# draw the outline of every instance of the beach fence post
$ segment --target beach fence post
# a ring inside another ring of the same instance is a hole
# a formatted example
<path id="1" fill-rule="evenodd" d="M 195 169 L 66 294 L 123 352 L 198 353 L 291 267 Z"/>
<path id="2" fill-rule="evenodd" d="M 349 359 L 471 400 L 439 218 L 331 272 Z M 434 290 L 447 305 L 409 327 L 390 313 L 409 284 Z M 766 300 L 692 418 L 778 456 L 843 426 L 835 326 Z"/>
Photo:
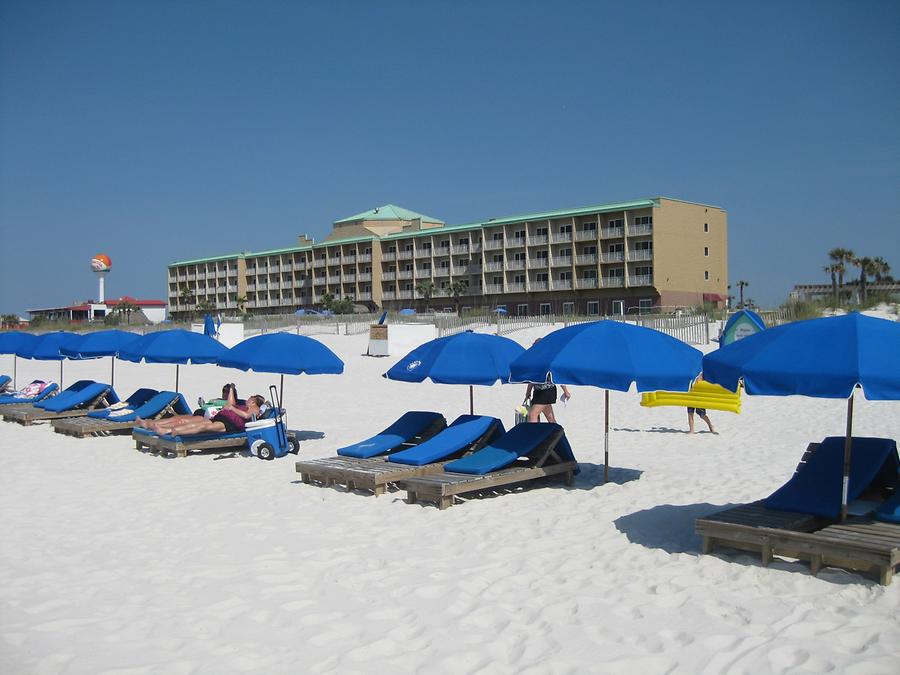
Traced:
<path id="1" fill-rule="evenodd" d="M 604 485 L 608 480 L 608 461 L 609 453 L 608 449 L 609 445 L 609 390 L 605 389 L 605 423 L 604 446 Z"/>
<path id="2" fill-rule="evenodd" d="M 848 491 L 851 457 L 852 431 L 852 420 L 854 396 L 855 392 L 851 390 L 851 395 L 848 400 L 847 414 L 846 433 L 844 449 L 842 485 L 842 495 L 840 521 L 843 522 L 847 520 L 848 498 Z"/>

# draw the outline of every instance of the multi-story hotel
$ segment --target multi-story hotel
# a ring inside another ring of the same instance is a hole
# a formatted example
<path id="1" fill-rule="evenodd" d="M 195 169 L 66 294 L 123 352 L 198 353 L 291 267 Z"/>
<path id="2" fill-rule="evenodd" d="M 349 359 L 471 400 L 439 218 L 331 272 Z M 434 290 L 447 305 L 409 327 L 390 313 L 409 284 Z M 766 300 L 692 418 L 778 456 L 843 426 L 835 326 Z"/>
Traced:
<path id="1" fill-rule="evenodd" d="M 334 222 L 332 232 L 319 244 L 302 235 L 295 247 L 175 262 L 168 266 L 168 302 L 176 316 L 203 304 L 221 311 L 244 309 L 257 314 L 287 313 L 320 305 L 326 294 L 335 299 L 348 298 L 370 309 L 484 307 L 504 306 L 510 314 L 564 313 L 609 314 L 658 307 L 686 307 L 712 303 L 722 306 L 727 296 L 727 213 L 719 207 L 660 197 L 650 199 L 497 218 L 469 224 L 451 225 L 390 204 Z"/>

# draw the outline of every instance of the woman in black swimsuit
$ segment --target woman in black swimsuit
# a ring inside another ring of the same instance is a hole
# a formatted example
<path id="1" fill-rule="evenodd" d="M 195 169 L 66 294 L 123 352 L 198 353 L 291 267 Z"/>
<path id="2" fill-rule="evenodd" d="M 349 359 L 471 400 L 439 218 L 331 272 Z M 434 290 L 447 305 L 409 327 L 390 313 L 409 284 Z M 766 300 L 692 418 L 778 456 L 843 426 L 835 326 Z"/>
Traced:
<path id="1" fill-rule="evenodd" d="M 556 424 L 556 420 L 552 405 L 557 402 L 557 388 L 549 379 L 545 382 L 540 384 L 529 383 L 526 392 L 526 400 L 530 399 L 531 403 L 528 412 L 528 422 L 538 422 L 542 413 L 548 422 Z M 561 385 L 563 392 L 562 401 L 564 402 L 571 398 L 570 392 L 565 385 Z M 541 338 L 538 338 L 534 343 L 539 342 Z"/>

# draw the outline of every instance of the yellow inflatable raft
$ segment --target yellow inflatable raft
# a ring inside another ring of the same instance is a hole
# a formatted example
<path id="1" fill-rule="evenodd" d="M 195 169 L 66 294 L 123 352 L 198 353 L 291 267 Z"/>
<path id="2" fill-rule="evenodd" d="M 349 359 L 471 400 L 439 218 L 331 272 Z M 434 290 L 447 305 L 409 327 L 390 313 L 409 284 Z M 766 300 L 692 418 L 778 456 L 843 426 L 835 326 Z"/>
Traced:
<path id="1" fill-rule="evenodd" d="M 736 394 L 718 385 L 702 381 L 695 382 L 689 392 L 675 392 L 665 391 L 647 392 L 642 394 L 641 406 L 647 407 L 670 406 L 701 408 L 731 412 L 739 414 L 741 405 L 740 388 Z"/>

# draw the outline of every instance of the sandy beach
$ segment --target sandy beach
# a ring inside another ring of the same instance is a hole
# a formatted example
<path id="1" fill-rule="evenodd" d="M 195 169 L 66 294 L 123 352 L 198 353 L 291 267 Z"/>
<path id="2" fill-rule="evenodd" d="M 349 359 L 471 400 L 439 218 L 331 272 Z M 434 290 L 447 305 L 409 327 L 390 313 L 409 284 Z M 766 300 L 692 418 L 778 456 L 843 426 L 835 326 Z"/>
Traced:
<path id="1" fill-rule="evenodd" d="M 719 434 L 689 434 L 683 408 L 641 408 L 637 393 L 611 393 L 610 483 L 603 484 L 602 390 L 580 387 L 558 412 L 582 469 L 572 488 L 555 482 L 467 499 L 446 510 L 404 502 L 404 491 L 380 497 L 301 484 L 291 456 L 269 462 L 230 453 L 168 459 L 136 452 L 130 436 L 78 439 L 55 434 L 49 426 L 0 425 L 0 672 L 52 674 L 353 673 L 813 673 L 892 674 L 900 671 L 900 582 L 884 588 L 868 577 L 828 567 L 814 578 L 805 564 L 778 560 L 764 569 L 757 556 L 726 550 L 703 556 L 692 525 L 698 516 L 766 496 L 788 479 L 808 442 L 844 433 L 845 401 L 744 396 L 741 415 L 710 411 Z M 321 336 L 346 363 L 344 376 L 285 377 L 285 407 L 302 440 L 301 458 L 322 457 L 378 431 L 409 409 L 436 410 L 451 420 L 469 410 L 467 387 L 392 382 L 379 377 L 397 358 L 365 358 L 366 336 Z M 264 393 L 276 377 L 206 366 L 181 368 L 181 389 L 189 400 L 216 395 L 224 381 L 234 381 L 242 395 Z M 854 426 L 857 435 L 895 437 L 900 426 L 900 405 L 857 397 Z M 172 389 L 175 366 L 116 363 L 116 389 L 123 398 L 139 386 Z M 524 393 L 524 384 L 475 388 L 475 412 L 497 416 L 509 427 Z M 65 362 L 65 383 L 85 377 L 108 382 L 111 361 Z M 18 361 L 18 380 L 59 378 L 58 363 Z M 526 346 L 549 328 L 517 331 L 509 336 Z M 0 357 L 0 372 L 12 372 L 12 357 Z"/>

